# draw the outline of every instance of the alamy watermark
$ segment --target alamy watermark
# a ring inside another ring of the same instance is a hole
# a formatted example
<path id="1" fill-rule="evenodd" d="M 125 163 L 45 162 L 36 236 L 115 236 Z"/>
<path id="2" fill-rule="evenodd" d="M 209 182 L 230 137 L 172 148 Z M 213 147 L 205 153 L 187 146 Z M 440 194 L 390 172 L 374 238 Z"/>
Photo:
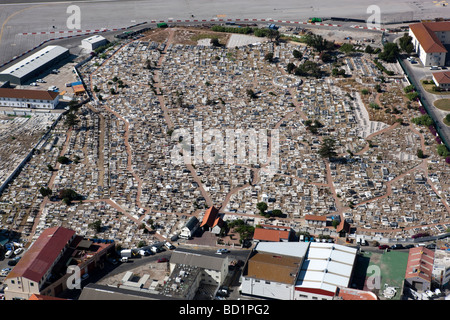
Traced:
<path id="1" fill-rule="evenodd" d="M 71 15 L 67 18 L 66 23 L 66 25 L 69 30 L 80 29 L 81 27 L 81 10 L 79 6 L 75 5 L 71 5 L 67 7 L 66 13 Z"/>
<path id="2" fill-rule="evenodd" d="M 381 25 L 381 10 L 379 6 L 375 5 L 371 5 L 367 8 L 366 12 L 367 14 L 371 14 L 366 21 L 366 24 L 367 28 L 371 29 L 375 28 L 376 29 L 380 29 Z"/>

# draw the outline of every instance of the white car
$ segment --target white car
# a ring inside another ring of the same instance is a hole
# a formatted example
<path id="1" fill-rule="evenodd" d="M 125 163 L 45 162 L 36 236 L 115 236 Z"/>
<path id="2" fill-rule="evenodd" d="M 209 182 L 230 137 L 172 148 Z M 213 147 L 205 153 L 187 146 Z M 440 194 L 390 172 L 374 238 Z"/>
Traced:
<path id="1" fill-rule="evenodd" d="M 218 254 L 229 253 L 229 250 L 227 249 L 219 249 L 215 252 Z"/>
<path id="2" fill-rule="evenodd" d="M 17 248 L 14 252 L 15 255 L 18 255 L 23 252 L 23 248 Z"/>
<path id="3" fill-rule="evenodd" d="M 8 250 L 5 254 L 5 258 L 9 258 L 12 257 L 13 253 L 13 251 L 12 250 Z"/>

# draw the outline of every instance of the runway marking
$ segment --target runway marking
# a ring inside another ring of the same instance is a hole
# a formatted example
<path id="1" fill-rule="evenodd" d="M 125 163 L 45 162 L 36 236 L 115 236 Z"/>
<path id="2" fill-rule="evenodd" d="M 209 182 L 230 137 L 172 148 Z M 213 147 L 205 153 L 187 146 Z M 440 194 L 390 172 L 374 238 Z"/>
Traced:
<path id="1" fill-rule="evenodd" d="M 2 26 L 0 30 L 0 47 L 1 45 L 3 35 L 4 29 L 7 23 L 11 18 L 20 13 L 29 9 L 38 7 L 48 5 L 46 4 L 38 4 L 40 5 L 36 5 L 29 7 L 25 8 L 15 12 L 6 18 L 6 19 L 2 25 Z"/>
<path id="2" fill-rule="evenodd" d="M 108 31 L 108 29 L 104 28 L 103 29 L 81 30 L 66 30 L 54 31 L 34 32 L 27 32 L 17 34 L 19 35 L 33 35 L 52 34 L 67 34 L 78 33 L 82 33 L 99 32 Z"/>

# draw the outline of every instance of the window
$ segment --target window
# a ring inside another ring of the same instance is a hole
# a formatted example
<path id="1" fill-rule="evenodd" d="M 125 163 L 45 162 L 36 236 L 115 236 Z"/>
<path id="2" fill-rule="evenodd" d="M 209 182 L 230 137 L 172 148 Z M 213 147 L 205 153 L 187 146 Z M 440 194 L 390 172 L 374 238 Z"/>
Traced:
<path id="1" fill-rule="evenodd" d="M 33 288 L 34 284 L 33 281 L 32 283 L 31 281 L 30 286 L 32 286 Z"/>

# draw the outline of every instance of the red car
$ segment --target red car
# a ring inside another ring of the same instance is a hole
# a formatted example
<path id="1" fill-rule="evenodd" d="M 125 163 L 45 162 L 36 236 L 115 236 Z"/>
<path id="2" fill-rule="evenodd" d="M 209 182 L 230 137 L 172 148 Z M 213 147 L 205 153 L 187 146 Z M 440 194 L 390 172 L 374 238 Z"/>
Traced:
<path id="1" fill-rule="evenodd" d="M 156 261 L 159 263 L 168 262 L 168 259 L 166 258 L 160 258 Z"/>
<path id="2" fill-rule="evenodd" d="M 387 245 L 380 245 L 378 248 L 381 250 L 385 250 L 386 249 L 390 247 Z"/>

